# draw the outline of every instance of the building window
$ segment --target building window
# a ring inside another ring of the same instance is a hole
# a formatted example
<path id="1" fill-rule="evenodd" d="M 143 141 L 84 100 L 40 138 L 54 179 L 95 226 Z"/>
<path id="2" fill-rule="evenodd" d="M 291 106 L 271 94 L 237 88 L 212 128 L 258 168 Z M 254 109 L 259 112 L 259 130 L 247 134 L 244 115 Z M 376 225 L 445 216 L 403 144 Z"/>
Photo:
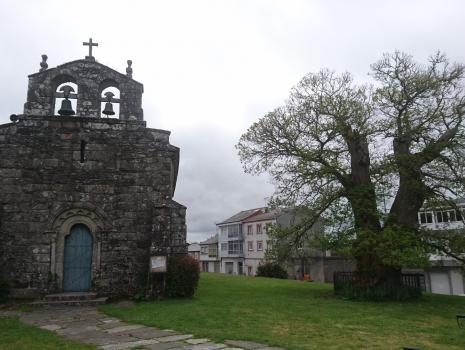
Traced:
<path id="1" fill-rule="evenodd" d="M 436 219 L 438 223 L 442 223 L 443 221 L 443 213 L 441 212 L 436 212 Z"/>
<path id="2" fill-rule="evenodd" d="M 247 235 L 252 235 L 253 233 L 253 225 L 247 225 Z"/>
<path id="3" fill-rule="evenodd" d="M 204 261 L 203 263 L 202 261 L 202 272 L 209 272 L 209 262 Z"/>
<path id="4" fill-rule="evenodd" d="M 272 249 L 272 241 L 271 240 L 267 240 L 266 243 L 267 246 L 265 247 L 268 249 Z"/>
<path id="5" fill-rule="evenodd" d="M 228 238 L 230 238 L 239 237 L 242 232 L 242 225 L 240 224 L 235 224 L 233 225 L 229 225 L 227 226 Z"/>
<path id="6" fill-rule="evenodd" d="M 424 224 L 427 223 L 432 223 L 433 221 L 432 213 L 430 212 L 423 212 L 421 213 L 420 214 L 420 223 Z"/>
<path id="7" fill-rule="evenodd" d="M 206 246 L 202 246 L 201 249 L 201 255 L 205 255 L 208 254 L 208 247 Z"/>
<path id="8" fill-rule="evenodd" d="M 252 271 L 252 266 L 247 266 L 248 275 L 251 276 L 253 274 Z"/>
<path id="9" fill-rule="evenodd" d="M 268 233 L 269 227 L 273 224 L 270 223 L 266 223 L 265 226 L 265 233 Z"/>
<path id="10" fill-rule="evenodd" d="M 436 220 L 438 223 L 447 222 L 451 222 L 462 221 L 462 214 L 460 210 L 445 210 L 443 211 L 436 211 Z M 423 219 L 421 216 L 422 212 L 420 215 L 420 219 L 423 224 Z"/>
<path id="11" fill-rule="evenodd" d="M 242 254 L 243 252 L 243 250 L 242 241 L 231 241 L 229 242 L 228 243 L 228 254 Z"/>
<path id="12" fill-rule="evenodd" d="M 262 224 L 257 224 L 256 227 L 257 234 L 261 234 L 262 232 Z"/>
<path id="13" fill-rule="evenodd" d="M 227 251 L 228 249 L 228 244 L 226 243 L 221 243 L 221 251 Z"/>
<path id="14" fill-rule="evenodd" d="M 247 244 L 248 247 L 248 251 L 252 251 L 254 250 L 253 245 L 253 241 L 248 241 Z"/>
<path id="15" fill-rule="evenodd" d="M 214 258 L 218 256 L 218 249 L 217 245 L 209 245 L 208 249 L 208 253 L 209 257 Z"/>
<path id="16" fill-rule="evenodd" d="M 263 241 L 257 241 L 257 251 L 263 251 Z"/>

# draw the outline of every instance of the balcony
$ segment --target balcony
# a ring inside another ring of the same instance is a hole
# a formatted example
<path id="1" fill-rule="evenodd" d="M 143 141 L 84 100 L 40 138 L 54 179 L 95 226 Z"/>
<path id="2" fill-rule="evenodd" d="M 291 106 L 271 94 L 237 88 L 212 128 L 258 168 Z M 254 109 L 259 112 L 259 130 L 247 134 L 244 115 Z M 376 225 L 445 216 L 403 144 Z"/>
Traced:
<path id="1" fill-rule="evenodd" d="M 243 249 L 243 241 L 241 240 L 232 240 L 234 241 L 230 241 L 221 243 L 221 247 L 220 254 L 221 257 L 242 257 L 244 256 Z"/>

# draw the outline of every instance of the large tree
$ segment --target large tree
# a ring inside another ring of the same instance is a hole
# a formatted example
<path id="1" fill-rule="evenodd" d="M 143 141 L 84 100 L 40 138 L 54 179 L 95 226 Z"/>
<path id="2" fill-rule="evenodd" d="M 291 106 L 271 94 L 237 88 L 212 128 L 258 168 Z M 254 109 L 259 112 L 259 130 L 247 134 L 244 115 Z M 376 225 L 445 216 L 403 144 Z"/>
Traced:
<path id="1" fill-rule="evenodd" d="M 245 171 L 252 173 L 268 172 L 276 182 L 276 191 L 272 202 L 279 204 L 301 206 L 308 208 L 306 218 L 300 225 L 287 233 L 294 235 L 287 241 L 298 242 L 315 222 L 324 218 L 330 221 L 327 233 L 333 242 L 348 242 L 359 272 L 382 281 L 398 275 L 401 267 L 427 261 L 428 254 L 436 250 L 461 258 L 446 235 L 433 234 L 419 229 L 417 215 L 424 203 L 454 203 L 452 199 L 465 193 L 465 145 L 463 117 L 465 113 L 464 66 L 460 64 L 451 64 L 444 55 L 438 53 L 430 58 L 427 64 L 418 64 L 407 54 L 397 52 L 384 55 L 382 59 L 371 66 L 374 85 L 356 85 L 349 73 L 339 74 L 326 70 L 306 75 L 291 92 L 285 105 L 277 108 L 252 125 L 241 138 L 237 146 Z M 460 241 L 460 236 L 455 236 L 455 241 Z"/>

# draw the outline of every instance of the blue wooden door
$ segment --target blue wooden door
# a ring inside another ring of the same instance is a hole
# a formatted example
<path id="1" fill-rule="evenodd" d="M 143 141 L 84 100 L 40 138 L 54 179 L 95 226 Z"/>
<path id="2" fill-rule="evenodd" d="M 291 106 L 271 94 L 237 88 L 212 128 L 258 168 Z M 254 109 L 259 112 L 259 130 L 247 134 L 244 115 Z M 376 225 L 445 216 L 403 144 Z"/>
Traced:
<path id="1" fill-rule="evenodd" d="M 64 263 L 63 290 L 67 292 L 76 291 L 87 291 L 90 289 L 91 281 L 92 246 L 92 236 L 87 226 L 78 223 L 71 228 L 71 233 L 65 238 Z"/>

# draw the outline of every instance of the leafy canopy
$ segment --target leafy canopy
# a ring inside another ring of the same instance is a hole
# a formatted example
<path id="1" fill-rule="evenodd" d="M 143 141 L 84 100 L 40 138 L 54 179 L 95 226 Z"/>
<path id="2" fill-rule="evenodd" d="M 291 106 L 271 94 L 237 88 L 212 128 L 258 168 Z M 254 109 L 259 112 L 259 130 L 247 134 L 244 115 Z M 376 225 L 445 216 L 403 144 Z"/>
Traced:
<path id="1" fill-rule="evenodd" d="M 424 203 L 455 205 L 454 199 L 465 194 L 465 145 L 463 117 L 465 113 L 464 68 L 463 64 L 451 64 L 444 54 L 438 53 L 430 57 L 426 64 L 421 64 L 405 53 L 395 52 L 387 55 L 370 67 L 374 85 L 355 84 L 350 73 L 337 74 L 327 69 L 306 75 L 292 90 L 286 103 L 267 114 L 249 128 L 236 146 L 245 171 L 252 174 L 268 172 L 276 183 L 276 192 L 270 204 L 306 207 L 306 218 L 298 227 L 280 232 L 290 243 L 305 240 L 310 227 L 320 220 L 326 224 L 326 243 L 340 248 L 349 246 L 353 255 L 360 261 L 369 256 L 367 263 L 372 263 L 374 258 L 389 266 L 399 266 L 426 262 L 428 253 L 438 250 L 453 255 L 452 240 L 425 232 L 419 233 L 417 214 Z"/>

